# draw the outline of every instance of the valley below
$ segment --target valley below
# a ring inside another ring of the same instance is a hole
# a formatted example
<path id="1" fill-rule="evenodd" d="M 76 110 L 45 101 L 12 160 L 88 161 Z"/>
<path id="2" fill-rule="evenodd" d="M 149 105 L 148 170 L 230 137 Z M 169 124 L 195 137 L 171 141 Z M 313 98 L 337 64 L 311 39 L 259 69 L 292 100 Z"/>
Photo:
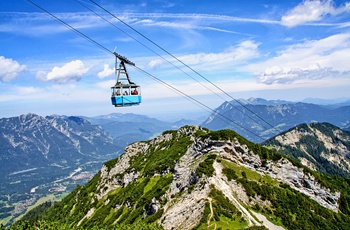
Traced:
<path id="1" fill-rule="evenodd" d="M 77 166 L 65 167 L 55 164 L 45 167 L 32 168 L 11 173 L 5 176 L 4 180 L 0 181 L 0 215 L 1 223 L 5 225 L 11 224 L 16 219 L 35 206 L 47 201 L 59 201 L 75 188 L 79 185 L 83 185 L 93 177 L 100 169 L 104 161 L 105 160 L 99 161 L 91 161 Z"/>
<path id="2" fill-rule="evenodd" d="M 48 201 L 52 204 L 63 199 L 76 188 L 80 189 L 93 180 L 109 161 L 115 162 L 131 146 L 140 141 L 145 142 L 156 140 L 160 134 L 176 132 L 173 130 L 192 125 L 197 125 L 209 130 L 235 130 L 230 126 L 224 125 L 217 118 L 217 114 L 213 114 L 207 119 L 192 117 L 192 120 L 181 120 L 177 122 L 165 122 L 142 115 L 118 113 L 94 117 L 80 117 L 57 115 L 43 117 L 33 114 L 28 114 L 17 117 L 0 119 L 0 143 L 2 147 L 0 158 L 1 167 L 0 188 L 0 225 L 9 226 L 19 220 L 32 209 Z M 336 117 L 336 123 L 340 124 L 343 131 L 329 124 L 317 125 L 318 129 L 302 125 L 296 126 L 296 132 L 291 128 L 288 132 L 297 133 L 298 137 L 293 145 L 296 149 L 291 149 L 289 145 L 284 146 L 274 141 L 261 143 L 268 148 L 272 148 L 289 156 L 304 164 L 304 162 L 311 163 L 319 171 L 345 177 L 349 175 L 349 144 L 348 129 L 349 120 L 347 116 L 349 105 L 342 107 L 343 115 Z M 273 118 L 273 124 L 279 127 L 287 120 L 292 121 L 281 130 L 286 133 L 288 128 L 296 124 L 308 124 L 314 121 L 328 121 L 326 116 L 321 118 L 307 115 L 315 106 L 308 104 L 294 104 L 283 102 L 264 101 L 256 99 L 249 104 L 257 114 L 266 114 L 258 110 L 262 104 L 271 111 L 266 115 Z M 235 107 L 228 107 L 222 106 L 217 108 L 217 112 L 241 122 L 243 127 L 253 127 L 252 131 L 267 141 L 272 135 L 268 130 L 255 129 L 251 121 L 237 116 Z M 253 141 L 250 136 L 238 129 L 236 133 L 256 144 L 252 149 L 260 152 L 259 141 Z M 200 175 L 190 167 L 184 171 L 190 170 L 191 179 L 199 180 Z M 131 181 L 137 178 L 131 169 Z M 240 169 L 236 169 L 239 176 L 244 173 Z M 329 122 L 333 122 L 335 116 L 331 116 Z M 162 151 L 166 152 L 166 147 L 162 146 Z M 261 221 L 268 223 L 262 216 Z M 260 168 L 255 165 L 248 168 Z M 244 159 L 240 164 L 247 164 Z M 150 160 L 152 165 L 158 163 Z M 170 173 L 166 170 L 160 174 Z M 333 161 L 335 154 L 338 160 Z M 334 114 L 333 109 L 327 108 Z M 279 110 L 281 106 L 286 110 Z M 239 209 L 242 214 L 247 213 Z M 323 137 L 317 140 L 317 136 Z M 216 174 L 220 175 L 220 169 Z"/>

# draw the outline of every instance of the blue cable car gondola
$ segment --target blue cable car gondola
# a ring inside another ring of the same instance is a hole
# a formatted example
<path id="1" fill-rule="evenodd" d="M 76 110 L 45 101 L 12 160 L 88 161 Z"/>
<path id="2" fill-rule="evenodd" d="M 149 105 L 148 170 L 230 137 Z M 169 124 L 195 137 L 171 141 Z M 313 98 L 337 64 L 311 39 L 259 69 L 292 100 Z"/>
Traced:
<path id="1" fill-rule="evenodd" d="M 116 84 L 111 87 L 112 94 L 111 99 L 112 104 L 116 107 L 132 106 L 141 104 L 141 87 L 133 82 L 131 82 L 125 64 L 129 64 L 130 65 L 135 66 L 135 64 L 124 57 L 114 52 L 116 59 L 116 73 L 117 77 Z M 118 68 L 118 58 L 121 61 Z"/>

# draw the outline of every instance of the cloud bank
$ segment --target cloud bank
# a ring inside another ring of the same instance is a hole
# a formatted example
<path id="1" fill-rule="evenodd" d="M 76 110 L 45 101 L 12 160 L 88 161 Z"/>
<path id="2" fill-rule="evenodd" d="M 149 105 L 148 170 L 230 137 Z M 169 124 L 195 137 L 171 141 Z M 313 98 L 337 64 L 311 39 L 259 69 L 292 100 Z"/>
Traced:
<path id="1" fill-rule="evenodd" d="M 260 44 L 254 41 L 250 40 L 246 40 L 234 46 L 231 46 L 222 52 L 216 53 L 201 53 L 185 55 L 178 58 L 185 63 L 191 66 L 197 66 L 197 68 L 201 68 L 203 70 L 209 70 L 227 68 L 231 68 L 235 66 L 241 65 L 252 59 L 259 57 L 260 55 L 258 48 Z"/>
<path id="2" fill-rule="evenodd" d="M 290 84 L 302 80 L 317 80 L 329 77 L 329 78 L 338 77 L 347 77 L 350 72 L 350 67 L 347 63 L 350 58 L 350 34 L 345 33 L 343 34 L 337 34 L 318 40 L 305 41 L 302 43 L 291 45 L 280 51 L 273 57 L 263 62 L 252 64 L 250 65 L 249 70 L 253 72 L 258 82 L 266 84 Z"/>
<path id="3" fill-rule="evenodd" d="M 334 5 L 333 1 L 329 0 L 315 0 L 311 1 L 307 0 L 301 3 L 291 10 L 285 15 L 281 19 L 282 25 L 289 27 L 293 27 L 310 22 L 318 21 L 328 15 L 336 15 L 347 12 L 350 12 L 350 2 L 345 3 L 343 6 L 336 8 Z"/>
<path id="4" fill-rule="evenodd" d="M 82 76 L 87 73 L 89 69 L 85 67 L 83 62 L 80 60 L 77 60 L 69 62 L 61 67 L 54 67 L 51 71 L 47 73 L 43 71 L 39 71 L 36 76 L 37 80 L 46 82 L 48 81 L 52 81 L 58 83 L 66 83 L 72 81 L 77 81 L 81 80 Z"/>
<path id="5" fill-rule="evenodd" d="M 106 77 L 111 76 L 114 72 L 115 70 L 111 68 L 110 68 L 108 64 L 105 64 L 104 67 L 104 69 L 96 75 L 101 79 L 102 79 Z"/>
<path id="6" fill-rule="evenodd" d="M 291 68 L 293 69 L 286 68 L 282 68 L 278 66 L 274 66 L 266 69 L 264 73 L 256 77 L 259 83 L 270 84 L 290 84 L 295 82 L 299 80 L 317 80 L 325 78 L 336 77 L 343 75 L 343 73 L 339 71 L 334 70 L 330 67 L 322 67 L 318 64 L 314 64 L 306 68 Z"/>
<path id="7" fill-rule="evenodd" d="M 19 73 L 24 71 L 26 68 L 26 66 L 25 65 L 21 65 L 16 61 L 12 60 L 14 59 L 5 58 L 4 56 L 0 56 L 0 80 L 4 82 L 8 82 L 13 80 L 17 77 Z"/>

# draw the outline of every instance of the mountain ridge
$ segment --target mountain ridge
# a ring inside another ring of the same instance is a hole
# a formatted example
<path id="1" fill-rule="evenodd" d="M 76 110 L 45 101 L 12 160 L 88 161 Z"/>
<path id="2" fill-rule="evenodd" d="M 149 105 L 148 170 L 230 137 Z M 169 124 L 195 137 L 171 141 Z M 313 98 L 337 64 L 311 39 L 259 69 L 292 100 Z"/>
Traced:
<path id="1" fill-rule="evenodd" d="M 217 130 L 229 128 L 237 131 L 237 132 L 251 141 L 258 143 L 262 142 L 278 134 L 302 123 L 323 122 L 331 123 L 345 130 L 350 130 L 350 106 L 333 107 L 300 102 L 292 103 L 294 102 L 276 101 L 268 101 L 264 99 L 251 99 L 251 103 L 246 103 L 242 105 L 234 101 L 229 102 L 225 102 L 218 107 L 215 112 L 208 117 L 201 125 L 212 130 Z M 219 114 L 235 122 L 235 123 L 225 121 Z"/>
<path id="2" fill-rule="evenodd" d="M 91 126 L 88 121 L 78 117 L 71 116 L 63 117 L 51 116 L 43 117 L 30 113 L 17 117 L 0 119 L 1 136 L 0 137 L 3 148 L 1 156 L 1 160 L 3 164 L 11 166 L 9 169 L 22 170 L 20 167 L 27 165 L 31 165 L 38 166 L 42 163 L 53 163 L 54 159 L 64 162 L 69 162 L 75 159 L 89 157 L 100 157 L 95 153 L 100 151 L 100 154 L 113 152 L 116 145 L 112 137 L 98 126 Z M 22 165 L 18 165 L 18 161 L 14 165 L 7 161 L 11 155 L 10 152 L 22 157 Z M 27 157 L 28 153 L 32 152 L 37 149 L 37 159 L 32 159 Z M 69 155 L 64 157 L 64 153 Z M 103 137 L 103 141 L 99 140 Z M 26 158 L 27 162 L 23 162 Z M 37 165 L 38 161 L 41 163 Z"/>
<path id="3" fill-rule="evenodd" d="M 111 128 L 113 130 L 117 130 L 118 134 L 123 133 L 115 141 L 119 141 L 127 137 L 125 145 L 138 141 L 142 138 L 140 134 L 144 134 L 143 140 L 149 139 L 153 139 L 155 134 L 169 127 L 167 122 L 164 127 L 158 129 L 151 122 L 147 124 L 151 120 L 159 124 L 159 120 L 150 118 L 146 116 L 140 116 L 133 114 L 127 114 L 123 115 L 117 114 L 112 114 L 104 116 L 99 116 L 90 120 L 83 117 L 79 117 L 62 115 L 53 115 L 45 117 L 41 117 L 34 114 L 25 114 L 18 117 L 18 120 L 27 125 L 26 129 L 33 128 L 38 129 L 29 134 L 41 137 L 46 133 L 50 133 L 54 136 L 50 130 L 63 131 L 59 136 L 62 138 L 68 137 L 72 138 L 72 142 L 75 147 L 78 147 L 78 153 L 82 151 L 80 143 L 84 142 L 89 143 L 94 138 L 89 133 L 89 129 L 82 129 L 79 131 L 71 132 L 68 128 L 68 124 L 73 125 L 71 128 L 79 130 L 79 127 L 89 125 L 102 128 L 101 124 Z M 273 105 L 282 114 L 288 112 L 289 105 L 279 105 L 280 101 L 269 101 L 262 99 L 249 99 L 251 103 L 264 103 L 270 106 Z M 15 171 L 8 171 L 9 175 L 13 177 L 23 174 L 29 174 L 33 176 L 37 174 L 41 168 L 31 167 Z M 18 138 L 12 137 L 10 144 L 12 147 L 19 146 Z M 46 141 L 41 141 L 42 146 L 40 152 L 46 153 L 45 150 L 49 149 Z M 341 112 L 346 115 L 348 108 L 346 107 L 334 108 L 338 113 Z M 53 128 L 40 129 L 40 124 L 48 124 L 53 126 Z M 289 103 L 293 105 L 304 106 L 310 108 L 309 104 L 301 103 Z M 174 127 L 187 122 L 186 120 L 182 121 L 179 121 Z M 297 182 L 294 186 L 300 186 L 300 183 L 310 183 L 309 182 Z M 251 165 L 250 167 L 259 169 L 259 165 Z M 82 157 L 89 157 L 95 155 L 83 154 Z M 195 181 L 198 180 L 192 175 L 187 175 Z M 35 118 L 36 122 L 30 123 L 31 118 Z M 131 175 L 131 182 L 135 179 L 134 175 Z M 68 122 L 58 122 L 57 120 L 64 120 Z M 214 171 L 218 174 L 223 173 L 216 170 Z M 168 131 L 164 133 L 172 133 L 175 131 Z M 153 206 L 157 207 L 157 200 Z M 342 199 L 341 198 L 337 198 L 338 202 Z M 13 126 L 11 130 L 16 130 Z M 215 163 L 216 167 L 221 167 Z M 49 160 L 50 158 L 44 158 L 43 159 Z M 83 147 L 85 150 L 89 147 Z M 0 200 L 0 209 L 2 205 Z M 315 106 L 318 110 L 319 106 Z M 346 122 L 342 124 L 346 126 Z M 129 130 L 125 132 L 121 130 Z M 71 156 L 69 160 L 73 160 Z M 311 184 L 314 183 L 311 179 Z M 259 107 L 260 105 L 253 105 Z M 80 169 L 74 169 L 75 170 L 82 170 Z M 132 129 L 129 127 L 135 127 Z M 167 148 L 165 146 L 161 148 Z"/>
<path id="4" fill-rule="evenodd" d="M 312 123 L 310 124 L 302 124 L 292 128 L 262 143 L 263 145 L 285 154 L 299 160 L 301 162 L 311 168 L 325 173 L 329 173 L 333 175 L 350 177 L 350 134 L 333 125 L 328 123 Z"/>
<path id="5" fill-rule="evenodd" d="M 115 228 L 130 226 L 152 226 L 156 229 L 205 229 L 209 226 L 228 228 L 235 226 L 240 229 L 256 226 L 264 229 L 272 226 L 276 229 L 289 228 L 296 229 L 308 226 L 313 229 L 336 229 L 341 226 L 346 227 L 350 220 L 349 200 L 350 183 L 342 179 L 325 175 L 311 170 L 292 159 L 248 141 L 236 133 L 230 130 L 211 131 L 197 126 L 186 126 L 176 130 L 166 131 L 152 140 L 132 143 L 121 156 L 105 163 L 98 174 L 84 186 L 76 188 L 73 192 L 42 216 L 42 221 L 55 221 L 68 228 L 88 229 L 92 227 Z"/>
<path id="6" fill-rule="evenodd" d="M 124 114 L 120 113 L 112 113 L 110 114 L 97 116 L 95 117 L 83 117 L 88 120 L 93 124 L 99 125 L 117 139 L 118 143 L 125 147 L 129 144 L 137 141 L 141 141 L 150 139 L 166 130 L 178 128 L 184 125 L 195 125 L 201 123 L 196 120 L 179 120 L 175 122 L 168 122 L 164 121 L 144 115 L 129 113 Z"/>
<path id="7" fill-rule="evenodd" d="M 61 116 L 55 115 L 43 117 L 32 113 L 28 113 L 17 117 L 7 118 L 0 119 L 0 160 L 1 164 L 0 171 L 0 217 L 10 222 L 16 217 L 24 212 L 26 208 L 45 195 L 49 194 L 58 196 L 66 191 L 72 191 L 76 183 L 83 183 L 98 171 L 104 161 L 117 156 L 119 145 L 113 137 L 99 126 L 93 125 L 88 121 L 82 118 L 73 116 Z"/>

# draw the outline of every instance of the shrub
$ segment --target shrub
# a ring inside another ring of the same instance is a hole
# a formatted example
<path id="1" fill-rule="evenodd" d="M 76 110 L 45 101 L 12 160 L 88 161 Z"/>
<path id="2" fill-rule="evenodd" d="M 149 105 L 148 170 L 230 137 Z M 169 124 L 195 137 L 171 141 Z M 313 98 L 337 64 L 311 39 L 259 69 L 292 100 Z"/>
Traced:
<path id="1" fill-rule="evenodd" d="M 200 163 L 196 170 L 196 174 L 200 177 L 204 174 L 209 177 L 211 177 L 212 176 L 215 169 L 214 169 L 213 165 L 215 158 L 216 160 L 216 155 L 212 154 L 208 156 L 204 161 Z"/>
<path id="2" fill-rule="evenodd" d="M 227 180 L 236 180 L 238 177 L 233 169 L 229 168 L 223 168 L 223 171 L 222 171 L 224 175 L 227 175 L 225 176 L 229 179 Z"/>

